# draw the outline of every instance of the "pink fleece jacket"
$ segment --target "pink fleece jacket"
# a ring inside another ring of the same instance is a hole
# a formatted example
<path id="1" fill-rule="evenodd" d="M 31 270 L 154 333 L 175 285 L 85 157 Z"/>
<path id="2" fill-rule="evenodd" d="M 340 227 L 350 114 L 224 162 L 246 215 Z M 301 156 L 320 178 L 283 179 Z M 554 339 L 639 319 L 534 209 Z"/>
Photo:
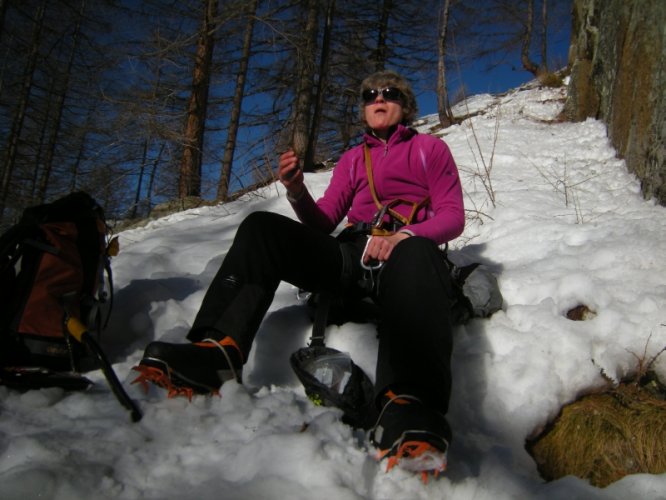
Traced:
<path id="1" fill-rule="evenodd" d="M 418 132 L 399 124 L 386 144 L 370 134 L 365 134 L 363 141 L 369 145 L 375 189 L 379 199 L 383 205 L 397 198 L 418 203 L 428 196 L 431 200 L 426 207 L 418 211 L 412 222 L 401 229 L 414 235 L 428 238 L 441 245 L 460 235 L 464 228 L 464 210 L 462 190 L 456 165 L 448 147 L 441 139 Z M 318 228 L 327 233 L 331 233 L 346 215 L 349 223 L 371 222 L 377 211 L 369 186 L 364 159 L 364 148 L 362 144 L 345 152 L 334 169 L 331 181 L 323 196 L 315 202 L 308 191 L 292 204 L 298 218 L 307 225 Z M 406 217 L 412 209 L 412 205 L 402 203 L 393 208 Z"/>

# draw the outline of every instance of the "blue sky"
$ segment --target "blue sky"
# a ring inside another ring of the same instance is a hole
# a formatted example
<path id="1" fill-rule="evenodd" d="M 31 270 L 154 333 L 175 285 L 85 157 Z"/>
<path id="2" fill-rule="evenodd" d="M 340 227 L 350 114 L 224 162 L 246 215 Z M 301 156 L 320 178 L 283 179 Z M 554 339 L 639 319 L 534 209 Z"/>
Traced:
<path id="1" fill-rule="evenodd" d="M 495 94 L 505 92 L 532 80 L 535 77 L 520 66 L 520 56 L 517 52 L 514 60 L 496 67 L 489 71 L 486 62 L 482 61 L 461 69 L 462 78 L 467 96 L 485 93 Z M 558 69 L 566 65 L 570 41 L 570 28 L 567 24 L 562 31 L 550 37 L 549 42 L 549 66 L 553 69 Z M 426 91 L 417 93 L 417 98 L 420 116 L 437 113 L 437 97 L 435 91 Z M 459 78 L 455 71 L 449 71 L 447 75 L 450 98 L 453 98 L 459 86 Z"/>

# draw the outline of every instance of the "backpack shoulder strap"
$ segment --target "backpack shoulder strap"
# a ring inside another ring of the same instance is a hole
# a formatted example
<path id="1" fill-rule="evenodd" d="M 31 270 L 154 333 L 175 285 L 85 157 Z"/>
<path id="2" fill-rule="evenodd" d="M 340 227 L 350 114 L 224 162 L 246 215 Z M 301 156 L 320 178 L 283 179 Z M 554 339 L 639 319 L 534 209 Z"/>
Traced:
<path id="1" fill-rule="evenodd" d="M 0 257 L 4 264 L 4 259 L 8 258 L 12 255 L 17 244 L 22 240 L 25 233 L 25 227 L 21 226 L 17 224 L 11 227 L 4 233 L 0 237 Z"/>
<path id="2" fill-rule="evenodd" d="M 318 294 L 317 293 L 315 315 L 312 330 L 312 335 L 310 339 L 310 347 L 321 347 L 325 346 L 325 337 L 329 311 L 332 299 L 329 293 L 322 292 Z"/>
<path id="3" fill-rule="evenodd" d="M 21 243 L 29 241 L 33 246 L 39 246 L 39 229 L 35 225 L 19 222 L 10 228 L 0 236 L 0 271 L 4 271 L 8 265 L 12 265 L 17 261 L 20 254 L 19 248 Z"/>

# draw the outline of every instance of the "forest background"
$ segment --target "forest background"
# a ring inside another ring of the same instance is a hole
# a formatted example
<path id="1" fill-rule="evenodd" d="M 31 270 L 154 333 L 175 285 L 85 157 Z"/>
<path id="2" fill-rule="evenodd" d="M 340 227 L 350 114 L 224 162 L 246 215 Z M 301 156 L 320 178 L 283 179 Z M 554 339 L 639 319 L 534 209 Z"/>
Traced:
<path id="1" fill-rule="evenodd" d="M 403 73 L 413 83 L 422 115 L 438 113 L 442 128 L 454 123 L 450 107 L 468 95 L 483 92 L 500 92 L 537 77 L 545 84 L 559 84 L 553 71 L 566 67 L 571 25 L 571 0 L 437 0 L 364 2 L 353 0 L 0 0 L 0 229 L 16 221 L 24 207 L 46 202 L 74 190 L 88 190 L 105 208 L 110 219 L 132 219 L 149 215 L 157 203 L 175 199 L 180 206 L 232 200 L 242 193 L 273 181 L 279 151 L 294 146 L 307 171 L 331 164 L 360 137 L 358 90 L 362 79 L 375 70 L 390 69 Z"/>

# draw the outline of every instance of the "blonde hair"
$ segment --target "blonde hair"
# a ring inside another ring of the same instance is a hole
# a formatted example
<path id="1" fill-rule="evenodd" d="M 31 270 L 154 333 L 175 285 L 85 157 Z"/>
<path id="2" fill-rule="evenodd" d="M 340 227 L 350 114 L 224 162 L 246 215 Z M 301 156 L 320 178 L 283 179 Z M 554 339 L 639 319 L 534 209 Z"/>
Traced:
<path id="1" fill-rule="evenodd" d="M 417 118 L 418 108 L 415 96 L 408 82 L 402 76 L 395 72 L 386 70 L 376 72 L 367 77 L 361 84 L 359 96 L 366 90 L 383 88 L 388 87 L 394 87 L 400 90 L 402 94 L 401 103 L 403 114 L 402 124 L 407 125 L 411 124 Z M 361 98 L 360 111 L 360 118 L 363 123 L 367 125 L 365 118 L 365 108 L 366 104 Z"/>

